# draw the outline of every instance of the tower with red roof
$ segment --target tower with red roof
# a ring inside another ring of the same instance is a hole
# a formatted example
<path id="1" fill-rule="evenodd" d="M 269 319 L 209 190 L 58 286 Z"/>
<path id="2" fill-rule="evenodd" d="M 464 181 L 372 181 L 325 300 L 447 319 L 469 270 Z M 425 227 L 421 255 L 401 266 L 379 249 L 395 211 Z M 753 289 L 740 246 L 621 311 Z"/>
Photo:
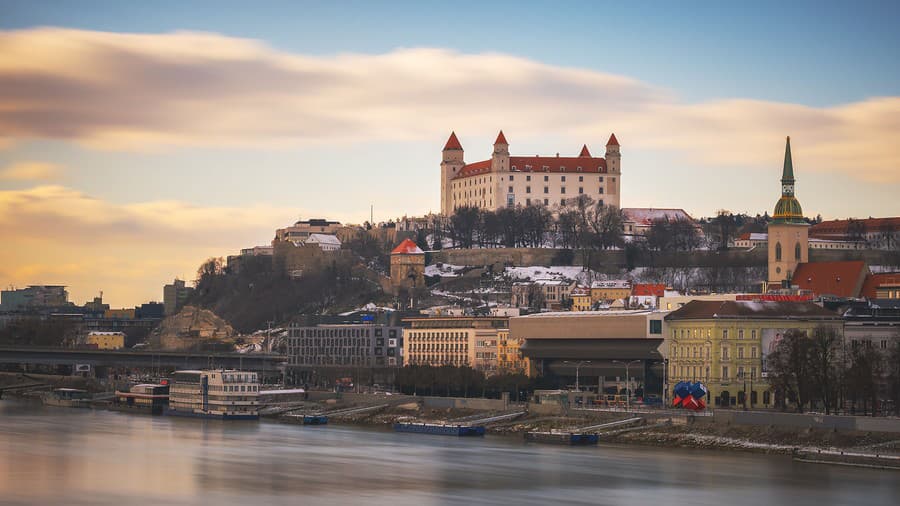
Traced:
<path id="1" fill-rule="evenodd" d="M 395 291 L 404 288 L 415 288 L 424 287 L 425 253 L 411 239 L 404 239 L 400 244 L 391 251 L 390 265 L 391 273 L 391 283 Z"/>
<path id="2" fill-rule="evenodd" d="M 441 176 L 441 213 L 448 217 L 453 211 L 452 203 L 451 182 L 460 172 L 465 165 L 464 158 L 464 150 L 455 133 L 451 132 L 450 136 L 445 145 L 442 151 Z"/>

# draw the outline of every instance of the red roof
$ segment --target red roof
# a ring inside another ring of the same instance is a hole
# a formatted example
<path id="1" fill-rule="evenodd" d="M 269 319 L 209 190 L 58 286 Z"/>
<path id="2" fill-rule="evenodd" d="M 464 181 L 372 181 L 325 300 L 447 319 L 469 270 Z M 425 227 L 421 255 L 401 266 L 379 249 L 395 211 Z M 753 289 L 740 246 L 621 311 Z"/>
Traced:
<path id="1" fill-rule="evenodd" d="M 900 272 L 893 272 L 889 273 L 868 274 L 863 285 L 861 296 L 871 299 L 877 298 L 877 288 L 883 286 L 900 286 Z"/>
<path id="2" fill-rule="evenodd" d="M 392 250 L 391 254 L 424 254 L 424 251 L 419 248 L 416 243 L 409 239 L 404 239 L 397 247 Z"/>
<path id="3" fill-rule="evenodd" d="M 492 160 L 486 160 L 465 165 L 456 175 L 454 178 L 462 178 L 476 175 L 489 173 L 491 170 Z"/>
<path id="4" fill-rule="evenodd" d="M 494 144 L 508 144 L 508 143 L 501 129 Z"/>
<path id="5" fill-rule="evenodd" d="M 614 133 L 612 133 L 606 145 L 609 146 L 619 146 L 619 144 Z"/>
<path id="6" fill-rule="evenodd" d="M 809 237 L 832 238 L 842 238 L 849 234 L 849 226 L 852 220 L 828 220 L 810 227 L 809 232 Z M 860 223 L 862 230 L 859 231 L 863 233 L 870 232 L 883 232 L 888 233 L 900 231 L 900 217 L 888 217 L 886 218 L 873 218 L 854 220 L 852 222 Z"/>
<path id="7" fill-rule="evenodd" d="M 665 294 L 666 284 L 634 284 L 632 288 L 632 296 L 650 296 L 663 297 Z"/>
<path id="8" fill-rule="evenodd" d="M 590 153 L 585 143 L 579 155 L 579 157 L 591 157 Z"/>
<path id="9" fill-rule="evenodd" d="M 443 149 L 446 150 L 461 150 L 463 149 L 459 141 L 456 136 L 454 130 L 451 134 L 448 140 Z"/>
<path id="10" fill-rule="evenodd" d="M 859 297 L 868 271 L 866 264 L 862 261 L 840 261 L 836 262 L 815 262 L 799 264 L 793 275 L 791 283 L 804 290 L 809 290 L 818 296 L 828 295 L 840 297 Z"/>

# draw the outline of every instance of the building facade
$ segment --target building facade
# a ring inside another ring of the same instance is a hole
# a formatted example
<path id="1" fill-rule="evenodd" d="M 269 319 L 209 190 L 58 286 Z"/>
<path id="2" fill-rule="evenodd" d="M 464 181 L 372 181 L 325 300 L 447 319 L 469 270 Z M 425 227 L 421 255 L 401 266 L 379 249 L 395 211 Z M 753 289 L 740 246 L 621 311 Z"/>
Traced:
<path id="1" fill-rule="evenodd" d="M 766 358 L 775 348 L 785 332 L 796 329 L 810 334 L 818 325 L 830 326 L 839 333 L 843 327 L 839 315 L 808 302 L 739 301 L 708 301 L 694 300 L 667 316 L 667 334 L 668 384 L 672 385 L 680 381 L 701 381 L 709 390 L 710 405 L 723 406 L 771 407 L 776 403 L 766 379 L 768 375 Z"/>
<path id="2" fill-rule="evenodd" d="M 529 362 L 527 358 L 523 356 L 520 349 L 525 340 L 521 338 L 511 338 L 508 329 L 502 329 L 498 331 L 497 342 L 498 346 L 497 351 L 497 368 L 498 372 L 508 374 L 528 374 L 529 370 Z"/>
<path id="3" fill-rule="evenodd" d="M 464 162 L 464 150 L 454 132 L 448 140 L 442 152 L 441 175 L 441 213 L 446 216 L 452 215 L 456 208 L 469 206 L 492 211 L 505 207 L 540 205 L 552 208 L 565 204 L 567 200 L 586 195 L 603 204 L 618 207 L 620 203 L 621 163 L 620 147 L 615 135 L 611 135 L 606 146 L 606 158 L 592 157 L 585 144 L 577 157 L 543 156 L 520 156 L 510 155 L 509 144 L 501 130 L 495 141 L 490 159 L 469 163 Z"/>
<path id="4" fill-rule="evenodd" d="M 0 308 L 4 311 L 21 311 L 39 308 L 61 307 L 69 305 L 68 297 L 68 293 L 64 285 L 32 285 L 22 289 L 1 290 L 0 295 Z"/>
<path id="5" fill-rule="evenodd" d="M 192 287 L 187 287 L 185 281 L 176 278 L 172 284 L 164 285 L 164 314 L 168 316 L 176 314 L 183 306 L 194 290 Z"/>
<path id="6" fill-rule="evenodd" d="M 403 365 L 403 328 L 379 324 L 329 324 L 310 326 L 293 323 L 288 328 L 288 366 L 292 368 L 347 368 L 399 367 Z"/>
<path id="7" fill-rule="evenodd" d="M 125 348 L 125 333 L 121 332 L 112 332 L 92 331 L 87 333 L 85 340 L 86 345 L 102 350 L 113 350 Z"/>
<path id="8" fill-rule="evenodd" d="M 404 355 L 408 364 L 438 366 L 448 365 L 455 366 L 467 366 L 490 372 L 497 371 L 497 351 L 499 332 L 508 327 L 509 318 L 499 317 L 435 317 L 403 319 L 404 324 L 409 326 L 404 333 Z"/>
<path id="9" fill-rule="evenodd" d="M 626 300 L 630 297 L 632 290 L 632 285 L 630 281 L 624 280 L 609 280 L 605 281 L 596 281 L 592 283 L 590 288 L 592 303 L 609 301 L 613 301 L 621 299 Z"/>
<path id="10" fill-rule="evenodd" d="M 323 219 L 310 219 L 308 220 L 300 220 L 296 222 L 291 226 L 281 229 L 276 229 L 275 241 L 292 242 L 295 244 L 304 244 L 311 234 L 322 234 L 335 235 L 342 227 L 340 222 Z"/>
<path id="11" fill-rule="evenodd" d="M 404 239 L 399 245 L 392 250 L 390 258 L 390 270 L 391 284 L 395 289 L 402 287 L 410 288 L 414 287 L 419 288 L 425 286 L 424 276 L 425 268 L 425 253 L 411 239 Z"/>

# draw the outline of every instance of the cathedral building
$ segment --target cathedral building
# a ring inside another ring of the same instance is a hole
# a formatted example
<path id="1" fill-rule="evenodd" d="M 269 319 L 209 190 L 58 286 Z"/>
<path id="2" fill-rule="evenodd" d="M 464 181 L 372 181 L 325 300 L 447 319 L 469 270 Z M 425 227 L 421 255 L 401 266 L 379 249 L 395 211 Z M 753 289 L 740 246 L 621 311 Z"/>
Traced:
<path id="1" fill-rule="evenodd" d="M 775 207 L 772 221 L 768 224 L 768 283 L 770 287 L 781 286 L 788 287 L 799 264 L 809 262 L 809 225 L 803 215 L 801 206 L 795 195 L 795 180 L 793 171 L 790 140 L 787 136 L 786 147 L 781 184 L 782 194 Z"/>
<path id="2" fill-rule="evenodd" d="M 583 146 L 579 155 L 574 157 L 546 156 L 520 156 L 510 155 L 509 144 L 501 130 L 495 141 L 491 158 L 467 164 L 464 159 L 464 151 L 455 133 L 451 134 L 442 152 L 441 175 L 441 213 L 446 216 L 451 215 L 458 207 L 470 206 L 492 211 L 505 207 L 540 205 L 554 208 L 582 195 L 588 195 L 595 201 L 620 207 L 620 147 L 615 135 L 611 135 L 606 146 L 605 158 L 591 156 L 587 146 Z"/>

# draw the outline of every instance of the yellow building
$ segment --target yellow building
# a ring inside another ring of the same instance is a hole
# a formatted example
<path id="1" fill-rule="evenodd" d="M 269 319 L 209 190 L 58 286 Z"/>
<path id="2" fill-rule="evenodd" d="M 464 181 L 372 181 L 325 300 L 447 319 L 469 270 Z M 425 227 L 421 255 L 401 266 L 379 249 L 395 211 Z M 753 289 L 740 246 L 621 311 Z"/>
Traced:
<path id="1" fill-rule="evenodd" d="M 497 340 L 498 344 L 497 357 L 497 368 L 500 373 L 520 373 L 527 374 L 529 369 L 529 361 L 520 352 L 520 346 L 524 343 L 524 339 L 518 338 L 510 338 L 508 329 L 503 329 L 498 331 Z"/>
<path id="2" fill-rule="evenodd" d="M 609 300 L 613 301 L 621 299 L 626 300 L 631 296 L 632 286 L 630 282 L 626 280 L 613 280 L 609 281 L 597 281 L 592 284 L 590 290 L 592 303 L 603 302 Z"/>
<path id="3" fill-rule="evenodd" d="M 570 296 L 572 303 L 572 311 L 589 311 L 593 308 L 593 303 L 591 295 L 591 290 L 586 288 L 578 287 L 571 291 Z"/>
<path id="4" fill-rule="evenodd" d="M 508 328 L 510 318 L 502 317 L 433 317 L 431 318 L 412 318 L 402 320 L 409 327 L 404 332 L 404 363 L 409 365 L 454 366 L 466 366 L 489 372 L 497 371 L 498 331 Z"/>
<path id="5" fill-rule="evenodd" d="M 841 333 L 842 323 L 839 315 L 812 303 L 804 302 L 736 301 L 691 301 L 667 316 L 666 346 L 668 363 L 667 380 L 669 398 L 674 384 L 680 381 L 701 381 L 709 389 L 709 405 L 714 406 L 770 407 L 776 403 L 767 381 L 766 356 L 773 350 L 786 331 L 796 329 L 809 333 L 819 325 L 831 326 Z"/>
<path id="6" fill-rule="evenodd" d="M 104 350 L 123 349 L 125 345 L 125 334 L 121 332 L 105 332 L 94 331 L 89 332 L 84 343 L 90 346 L 95 346 L 99 349 Z"/>

